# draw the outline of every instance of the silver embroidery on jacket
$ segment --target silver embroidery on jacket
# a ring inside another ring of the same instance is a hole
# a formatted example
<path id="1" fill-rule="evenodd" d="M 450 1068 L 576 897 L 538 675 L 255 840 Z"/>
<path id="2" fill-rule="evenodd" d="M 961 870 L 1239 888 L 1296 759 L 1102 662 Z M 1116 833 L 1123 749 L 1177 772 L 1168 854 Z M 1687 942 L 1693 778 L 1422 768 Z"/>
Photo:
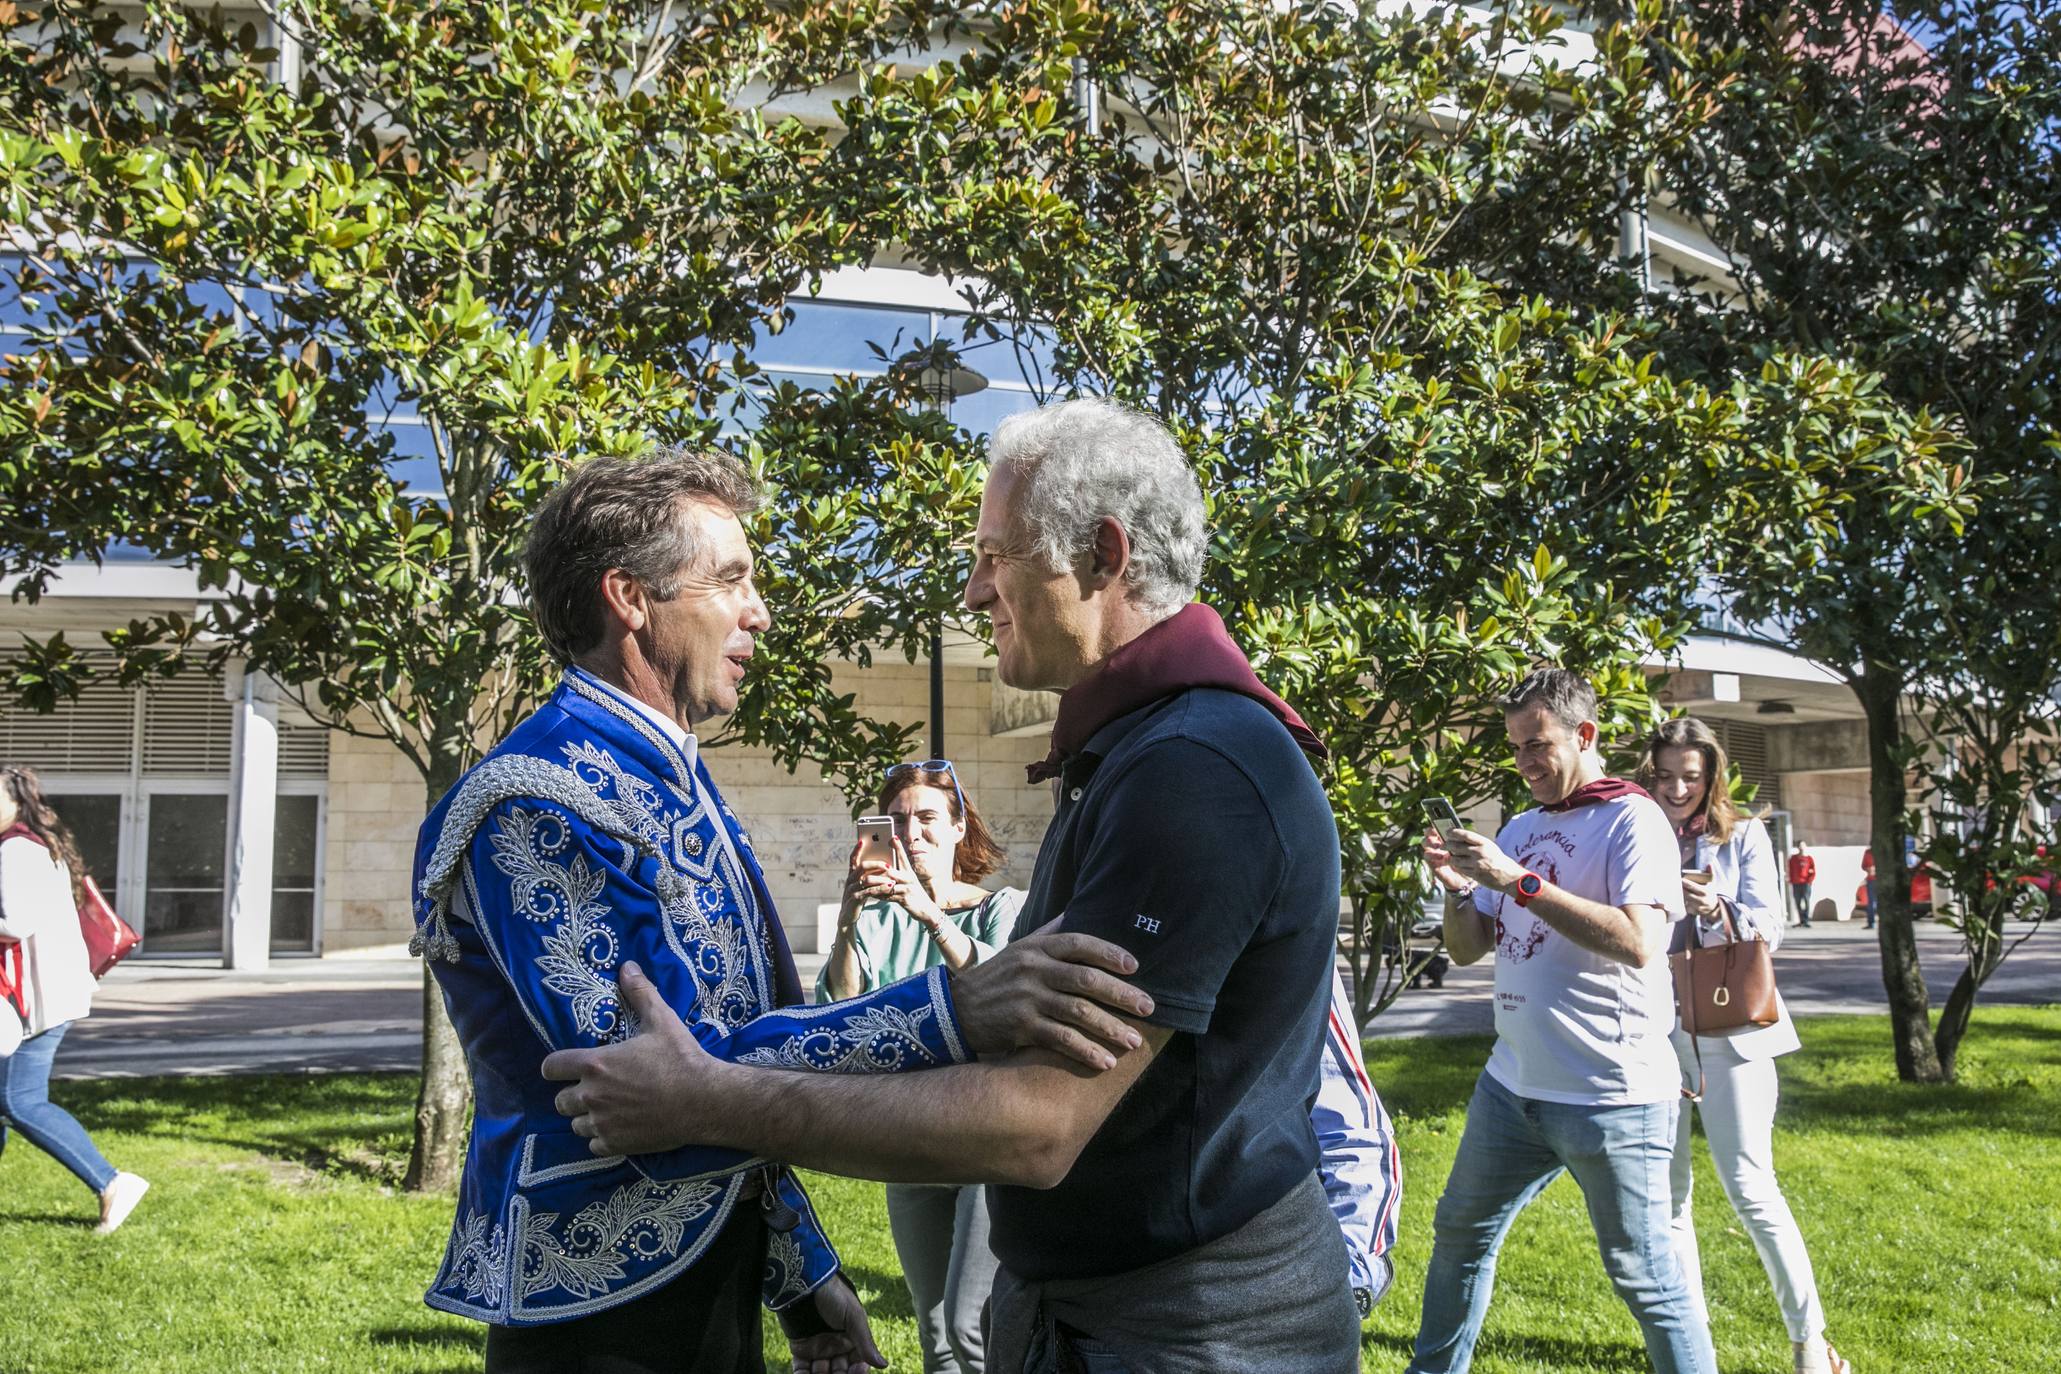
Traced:
<path id="1" fill-rule="evenodd" d="M 588 1205 L 562 1226 L 557 1213 L 524 1215 L 520 1224 L 520 1266 L 515 1295 L 518 1305 L 535 1294 L 559 1289 L 581 1299 L 601 1294 L 625 1278 L 629 1262 L 668 1259 L 679 1252 L 687 1225 L 709 1213 L 722 1190 L 713 1183 L 658 1183 L 640 1179 L 616 1189 L 608 1198 Z"/>
<path id="2" fill-rule="evenodd" d="M 737 1062 L 760 1066 L 833 1073 L 897 1072 L 912 1067 L 942 1064 L 923 1044 L 922 1025 L 934 1015 L 929 1007 L 906 1010 L 888 1005 L 861 1010 L 839 1024 L 813 1027 L 778 1044 L 751 1050 L 737 1057 Z"/>

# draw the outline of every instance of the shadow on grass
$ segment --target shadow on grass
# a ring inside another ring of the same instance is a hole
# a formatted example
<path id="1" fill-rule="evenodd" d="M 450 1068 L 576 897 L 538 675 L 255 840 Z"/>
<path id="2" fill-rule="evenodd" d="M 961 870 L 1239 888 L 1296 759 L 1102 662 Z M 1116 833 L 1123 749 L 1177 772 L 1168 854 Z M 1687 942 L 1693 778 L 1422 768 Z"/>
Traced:
<path id="1" fill-rule="evenodd" d="M 1512 1332 L 1483 1334 L 1475 1354 L 1492 1354 L 1520 1367 L 1553 1370 L 1575 1368 L 1648 1372 L 1651 1368 L 1643 1345 L 1629 1341 L 1582 1341 Z M 1414 1336 L 1366 1331 L 1361 1340 L 1362 1350 L 1392 1352 L 1398 1359 L 1407 1360 L 1413 1353 Z"/>
<path id="2" fill-rule="evenodd" d="M 1961 1056 L 1959 1082 L 1939 1084 L 1908 1084 L 1897 1079 L 1886 1016 L 1804 1017 L 1799 1024 L 1805 1048 L 1781 1060 L 1782 1098 L 1779 1121 L 1785 1128 L 1912 1137 L 1965 1130 L 1973 1126 L 2043 1137 L 2061 1136 L 2061 1115 L 2051 1110 L 2053 1088 L 2061 1085 L 2061 1030 L 2050 1023 L 2051 1014 L 2020 1007 L 1979 1008 Z M 1368 1069 L 1392 1114 L 1420 1121 L 1463 1112 L 1494 1041 L 1488 1036 L 1366 1041 Z"/>
<path id="3" fill-rule="evenodd" d="M 423 1325 L 410 1327 L 391 1327 L 375 1329 L 368 1333 L 368 1341 L 375 1346 L 438 1346 L 485 1351 L 486 1327 L 462 1328 Z"/>
<path id="4" fill-rule="evenodd" d="M 903 1274 L 845 1263 L 844 1268 L 847 1274 L 863 1291 L 877 1295 L 866 1304 L 869 1317 L 888 1317 L 914 1320 L 915 1314 Z"/>
<path id="5" fill-rule="evenodd" d="M 351 1176 L 382 1184 L 397 1183 L 405 1161 L 416 1081 L 413 1074 L 356 1074 L 345 1076 L 269 1075 L 69 1081 L 56 1085 L 53 1095 L 92 1131 L 120 1132 L 146 1138 L 212 1143 L 300 1164 L 318 1173 Z"/>

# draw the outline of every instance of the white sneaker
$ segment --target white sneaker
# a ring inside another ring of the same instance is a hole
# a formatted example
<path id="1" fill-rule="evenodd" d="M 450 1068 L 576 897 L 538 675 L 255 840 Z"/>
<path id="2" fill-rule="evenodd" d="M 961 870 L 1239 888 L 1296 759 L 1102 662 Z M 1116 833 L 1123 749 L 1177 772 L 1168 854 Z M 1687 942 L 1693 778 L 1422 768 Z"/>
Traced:
<path id="1" fill-rule="evenodd" d="M 150 1187 L 149 1182 L 141 1177 L 127 1172 L 118 1172 L 115 1178 L 101 1196 L 103 1218 L 95 1230 L 96 1234 L 107 1235 L 120 1227 L 141 1200 Z"/>
<path id="2" fill-rule="evenodd" d="M 1821 1336 L 1809 1342 L 1792 1343 L 1795 1359 L 1794 1374 L 1851 1374 L 1851 1365 L 1840 1356 L 1827 1340 Z"/>

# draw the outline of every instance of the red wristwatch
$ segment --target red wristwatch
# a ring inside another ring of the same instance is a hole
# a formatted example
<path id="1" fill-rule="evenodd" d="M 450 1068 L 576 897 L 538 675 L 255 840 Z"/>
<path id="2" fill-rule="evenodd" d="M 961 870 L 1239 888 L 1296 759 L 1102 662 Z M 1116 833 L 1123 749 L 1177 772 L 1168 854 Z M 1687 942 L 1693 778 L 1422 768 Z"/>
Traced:
<path id="1" fill-rule="evenodd" d="M 1527 870 L 1517 880 L 1511 892 L 1512 900 L 1520 907 L 1528 907 L 1531 901 L 1539 895 L 1545 883 L 1537 874 Z"/>

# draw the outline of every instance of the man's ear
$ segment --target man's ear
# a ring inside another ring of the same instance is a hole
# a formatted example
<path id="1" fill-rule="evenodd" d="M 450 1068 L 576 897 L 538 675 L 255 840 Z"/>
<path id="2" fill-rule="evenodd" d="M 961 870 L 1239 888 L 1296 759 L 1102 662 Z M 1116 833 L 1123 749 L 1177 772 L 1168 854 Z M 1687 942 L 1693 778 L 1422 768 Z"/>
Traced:
<path id="1" fill-rule="evenodd" d="M 1122 581 L 1129 565 L 1129 537 L 1121 522 L 1111 516 L 1104 516 L 1098 522 L 1093 539 L 1088 570 L 1089 579 L 1099 587 Z"/>
<path id="2" fill-rule="evenodd" d="M 1584 749 L 1595 748 L 1599 735 L 1599 728 L 1596 722 L 1590 721 L 1582 721 L 1577 728 L 1577 736 L 1580 747 Z"/>
<path id="3" fill-rule="evenodd" d="M 641 581 L 619 568 L 612 568 L 604 572 L 600 581 L 599 592 L 605 608 L 628 632 L 635 633 L 644 628 L 648 619 L 647 594 Z"/>

